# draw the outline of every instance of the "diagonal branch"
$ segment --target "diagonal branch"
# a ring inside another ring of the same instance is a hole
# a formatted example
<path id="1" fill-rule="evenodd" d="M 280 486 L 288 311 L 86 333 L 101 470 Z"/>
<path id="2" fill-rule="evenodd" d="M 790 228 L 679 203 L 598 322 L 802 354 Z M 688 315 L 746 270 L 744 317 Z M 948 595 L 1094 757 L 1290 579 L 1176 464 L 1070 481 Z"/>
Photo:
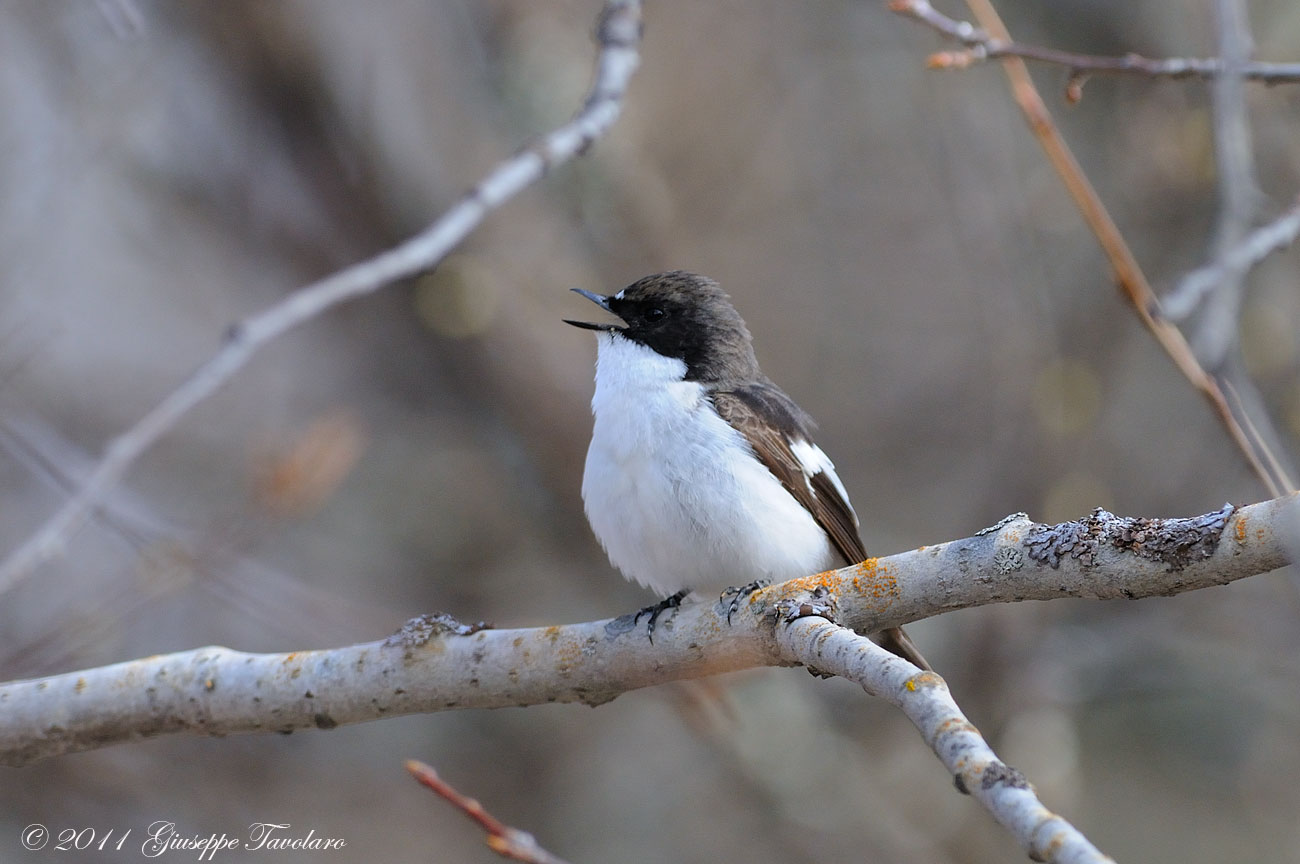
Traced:
<path id="1" fill-rule="evenodd" d="M 396 247 L 298 289 L 279 302 L 231 327 L 222 348 L 134 425 L 107 446 L 104 456 L 82 485 L 40 529 L 0 564 L 0 594 L 42 563 L 59 553 L 103 498 L 141 456 L 191 410 L 223 387 L 260 349 L 293 328 L 343 302 L 369 294 L 396 281 L 433 267 L 497 208 L 557 166 L 581 154 L 611 127 L 620 113 L 627 85 L 639 62 L 641 27 L 641 0 L 606 0 L 597 32 L 599 51 L 595 81 L 585 102 L 572 119 L 498 165 L 431 225 Z"/>
<path id="2" fill-rule="evenodd" d="M 959 791 L 973 796 L 1022 844 L 1032 861 L 1080 864 L 1111 862 L 1082 833 L 1062 817 L 1045 808 L 1025 776 L 999 759 L 974 725 L 963 714 L 942 678 L 932 672 L 924 672 L 863 637 L 820 616 L 798 617 L 785 627 L 777 627 L 777 640 L 788 659 L 856 683 L 870 695 L 881 698 L 903 711 L 951 774 Z"/>
<path id="3" fill-rule="evenodd" d="M 1179 328 L 1164 314 L 1161 305 L 1138 261 L 1054 123 L 1052 117 L 1020 57 L 1004 54 L 1001 59 L 1014 97 L 1029 126 L 1108 259 L 1121 292 L 1143 324 L 1189 382 L 1206 399 L 1232 441 L 1272 496 L 1279 496 L 1287 489 L 1285 479 L 1274 475 L 1266 464 L 1267 454 L 1262 453 L 1231 409 L 1219 379 L 1205 371 Z M 892 0 L 890 10 L 923 22 L 950 38 L 967 39 L 960 34 L 975 30 L 968 22 L 956 22 L 957 33 L 949 33 L 944 22 L 953 22 L 933 10 L 926 0 Z M 966 0 L 988 33 L 998 40 L 1009 43 L 1011 37 L 989 0 Z"/>
<path id="4" fill-rule="evenodd" d="M 0 685 L 0 764 L 20 765 L 57 755 L 167 734 L 217 735 L 321 729 L 412 713 L 570 702 L 598 705 L 634 689 L 751 667 L 791 663 L 774 633 L 771 611 L 778 601 L 823 588 L 839 601 L 839 621 L 854 630 L 872 632 L 953 610 L 989 604 L 1074 597 L 1104 599 L 1167 596 L 1271 571 L 1287 563 L 1298 523 L 1296 495 L 1189 519 L 1153 520 L 1119 518 L 1100 510 L 1085 519 L 1054 526 L 1038 525 L 1019 514 L 978 535 L 784 583 L 754 592 L 728 625 L 726 603 L 690 603 L 659 624 L 653 645 L 630 617 L 543 628 L 492 630 L 483 625 L 461 625 L 444 615 L 415 619 L 388 640 L 333 649 L 276 654 L 248 654 L 221 647 L 208 647 L 55 676 Z"/>

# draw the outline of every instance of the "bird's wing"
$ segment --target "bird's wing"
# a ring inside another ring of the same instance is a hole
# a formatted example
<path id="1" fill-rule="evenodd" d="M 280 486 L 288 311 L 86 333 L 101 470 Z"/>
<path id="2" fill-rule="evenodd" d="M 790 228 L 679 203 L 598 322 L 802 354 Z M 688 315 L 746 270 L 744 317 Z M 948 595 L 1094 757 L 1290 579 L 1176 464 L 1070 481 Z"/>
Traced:
<path id="1" fill-rule="evenodd" d="M 858 520 L 829 458 L 811 439 L 812 420 L 783 392 L 769 381 L 711 391 L 714 406 L 723 419 L 743 434 L 761 461 L 793 496 L 812 514 L 848 565 L 866 560 L 865 548 L 858 534 Z M 933 669 L 902 628 L 885 629 L 877 637 L 882 646 L 924 670 Z"/>
<path id="2" fill-rule="evenodd" d="M 867 557 L 858 532 L 858 521 L 830 460 L 810 438 L 811 419 L 781 390 L 767 381 L 711 391 L 713 404 L 721 417 L 744 436 L 760 460 L 782 484 L 809 512 L 826 533 L 846 563 L 859 563 Z"/>

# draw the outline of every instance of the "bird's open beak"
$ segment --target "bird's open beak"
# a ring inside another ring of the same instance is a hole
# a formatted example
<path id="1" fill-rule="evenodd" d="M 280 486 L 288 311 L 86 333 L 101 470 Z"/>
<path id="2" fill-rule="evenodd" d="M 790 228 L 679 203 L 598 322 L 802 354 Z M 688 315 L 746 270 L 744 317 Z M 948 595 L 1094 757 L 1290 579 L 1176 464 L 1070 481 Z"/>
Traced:
<path id="1" fill-rule="evenodd" d="M 622 332 L 622 328 L 610 323 L 595 323 L 563 319 L 565 323 L 581 328 L 605 332 Z M 608 306 L 610 298 L 582 289 L 575 288 L 571 290 L 585 297 L 607 311 L 611 311 Z"/>

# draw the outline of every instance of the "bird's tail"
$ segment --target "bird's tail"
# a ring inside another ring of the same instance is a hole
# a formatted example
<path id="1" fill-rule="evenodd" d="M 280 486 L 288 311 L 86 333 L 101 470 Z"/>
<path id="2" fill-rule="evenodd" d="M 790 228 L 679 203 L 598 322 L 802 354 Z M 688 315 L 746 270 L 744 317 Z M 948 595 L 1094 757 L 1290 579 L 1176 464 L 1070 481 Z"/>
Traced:
<path id="1" fill-rule="evenodd" d="M 891 652 L 915 665 L 924 671 L 933 671 L 932 667 L 920 652 L 905 631 L 900 626 L 881 631 L 877 636 L 880 645 Z"/>

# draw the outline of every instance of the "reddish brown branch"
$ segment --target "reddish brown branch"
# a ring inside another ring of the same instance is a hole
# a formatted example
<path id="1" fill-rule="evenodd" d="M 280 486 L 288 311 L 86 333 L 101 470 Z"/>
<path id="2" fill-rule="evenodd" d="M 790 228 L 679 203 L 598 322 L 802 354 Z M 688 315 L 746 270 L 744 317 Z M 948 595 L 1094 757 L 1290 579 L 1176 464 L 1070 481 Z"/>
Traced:
<path id="1" fill-rule="evenodd" d="M 568 864 L 564 860 L 555 856 L 540 846 L 531 834 L 504 824 L 494 817 L 475 799 L 465 796 L 441 779 L 432 767 L 416 760 L 407 760 L 406 767 L 416 780 L 451 803 L 479 825 L 488 834 L 485 841 L 489 848 L 504 858 L 536 864 Z"/>
<path id="2" fill-rule="evenodd" d="M 1014 97 L 1028 124 L 1110 262 L 1119 289 L 1147 329 L 1194 388 L 1202 394 L 1249 465 L 1273 496 L 1280 496 L 1285 483 L 1270 473 L 1260 452 L 1231 409 L 1218 379 L 1203 368 L 1180 330 L 1165 316 L 1155 293 L 1126 241 L 1055 125 L 1049 111 L 1020 57 L 1004 51 L 1000 57 Z M 934 10 L 926 0 L 891 0 L 890 9 L 927 24 L 945 35 L 976 46 L 989 42 L 1005 46 L 1015 44 L 989 0 L 966 0 L 982 28 L 949 18 Z"/>

